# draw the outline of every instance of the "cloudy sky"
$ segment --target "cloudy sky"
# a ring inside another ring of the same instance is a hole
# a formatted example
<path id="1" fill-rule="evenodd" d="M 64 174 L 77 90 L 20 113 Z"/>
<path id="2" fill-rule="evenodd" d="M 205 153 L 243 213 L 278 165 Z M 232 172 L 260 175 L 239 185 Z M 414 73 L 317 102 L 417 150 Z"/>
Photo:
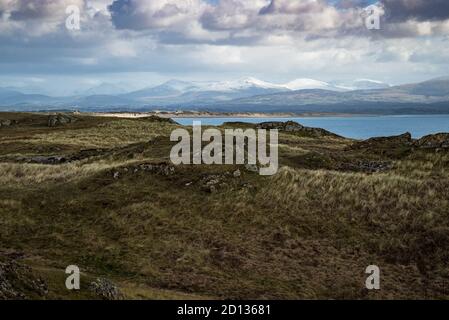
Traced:
<path id="1" fill-rule="evenodd" d="M 54 94 L 68 94 L 106 82 L 118 84 L 129 89 L 153 85 L 172 78 L 184 80 L 223 80 L 251 76 L 274 82 L 284 82 L 299 78 L 312 78 L 326 81 L 365 78 L 380 80 L 393 84 L 412 82 L 449 75 L 449 0 L 383 0 L 379 1 L 361 0 L 0 0 L 0 86 L 10 86 L 44 88 Z M 81 13 L 80 30 L 66 29 L 67 9 L 69 5 L 77 5 Z M 380 20 L 380 30 L 370 30 L 364 25 L 368 13 L 364 8 L 375 3 Z"/>

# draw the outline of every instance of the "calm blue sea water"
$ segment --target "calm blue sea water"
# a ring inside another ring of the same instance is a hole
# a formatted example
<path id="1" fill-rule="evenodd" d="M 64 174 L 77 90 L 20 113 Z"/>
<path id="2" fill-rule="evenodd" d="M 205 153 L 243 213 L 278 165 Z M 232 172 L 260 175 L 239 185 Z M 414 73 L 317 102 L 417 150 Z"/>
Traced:
<path id="1" fill-rule="evenodd" d="M 183 125 L 192 125 L 193 121 L 201 121 L 203 125 L 220 125 L 225 122 L 234 121 L 238 121 L 252 123 L 256 123 L 268 121 L 285 121 L 292 120 L 309 127 L 316 127 L 325 129 L 345 137 L 357 139 L 365 139 L 373 137 L 398 135 L 409 131 L 415 139 L 430 134 L 444 132 L 449 132 L 449 115 L 402 115 L 400 116 L 365 116 L 343 117 L 309 117 L 287 118 L 189 118 L 178 118 L 174 120 Z"/>

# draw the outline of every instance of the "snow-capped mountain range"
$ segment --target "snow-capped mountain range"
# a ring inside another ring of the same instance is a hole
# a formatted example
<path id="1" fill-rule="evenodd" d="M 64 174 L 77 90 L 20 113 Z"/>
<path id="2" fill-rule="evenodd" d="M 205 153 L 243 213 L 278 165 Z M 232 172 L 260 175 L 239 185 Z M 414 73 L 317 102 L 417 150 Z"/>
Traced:
<path id="1" fill-rule="evenodd" d="M 264 81 L 253 77 L 248 77 L 235 80 L 225 81 L 219 81 L 191 82 L 176 80 L 171 80 L 154 87 L 149 87 L 122 95 L 120 95 L 121 98 L 137 100 L 143 103 L 159 104 L 163 105 L 168 102 L 172 104 L 192 103 L 194 102 L 205 103 L 229 101 L 235 99 L 275 93 L 303 90 L 313 90 L 318 89 L 339 92 L 349 91 L 361 89 L 373 89 L 388 88 L 390 85 L 374 80 L 357 80 L 350 82 L 340 82 L 330 83 L 312 79 L 302 78 L 281 84 Z"/>
<path id="2" fill-rule="evenodd" d="M 394 86 L 375 80 L 365 79 L 326 82 L 312 79 L 300 78 L 284 83 L 268 82 L 252 77 L 226 81 L 191 81 L 171 80 L 156 86 L 151 86 L 135 91 L 130 92 L 125 89 L 128 84 L 103 83 L 77 95 L 62 97 L 55 97 L 37 92 L 32 94 L 9 87 L 0 88 L 0 110 L 20 111 L 51 110 L 116 111 L 185 110 L 203 110 L 229 112 L 282 112 L 305 113 L 312 112 L 392 114 L 437 113 L 449 113 L 449 78 L 438 78 L 418 83 Z"/>
<path id="3" fill-rule="evenodd" d="M 365 89 L 374 89 L 389 88 L 388 84 L 376 80 L 362 79 L 355 80 L 351 82 L 326 82 L 313 79 L 303 78 L 296 79 L 286 83 L 279 84 L 265 81 L 252 77 L 248 77 L 235 80 L 224 81 L 192 82 L 173 80 L 168 81 L 158 86 L 139 90 L 141 92 L 147 90 L 166 88 L 184 93 L 189 91 L 202 92 L 206 91 L 225 92 L 239 91 L 257 88 L 259 89 L 283 91 L 291 91 L 311 89 L 319 89 L 335 91 L 347 91 Z"/>

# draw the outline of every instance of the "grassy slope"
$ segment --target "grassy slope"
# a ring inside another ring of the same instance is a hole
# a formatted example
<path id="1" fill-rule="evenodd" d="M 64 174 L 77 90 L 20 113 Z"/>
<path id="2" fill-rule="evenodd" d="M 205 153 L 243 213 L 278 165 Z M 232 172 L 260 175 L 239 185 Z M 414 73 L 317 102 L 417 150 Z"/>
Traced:
<path id="1" fill-rule="evenodd" d="M 252 299 L 275 298 L 289 299 L 302 298 L 448 298 L 449 261 L 449 203 L 448 154 L 388 149 L 388 153 L 377 150 L 351 150 L 351 140 L 331 137 L 314 138 L 282 133 L 280 137 L 281 171 L 273 177 L 263 177 L 244 171 L 241 177 L 225 175 L 238 167 L 212 166 L 177 167 L 175 174 L 166 176 L 157 173 L 131 170 L 138 164 L 166 162 L 171 146 L 168 137 L 175 125 L 144 119 L 129 120 L 79 117 L 78 122 L 62 127 L 47 129 L 45 116 L 26 114 L 1 114 L 1 118 L 19 119 L 19 126 L 0 129 L 0 249 L 24 252 L 26 263 L 48 281 L 50 289 L 48 298 L 91 298 L 89 292 L 68 293 L 64 288 L 64 268 L 70 264 L 80 265 L 86 280 L 100 275 L 116 282 L 128 298 L 239 298 Z M 372 174 L 341 171 L 337 165 L 360 159 L 392 161 L 395 167 L 390 171 Z M 88 149 L 95 150 L 91 156 L 75 162 L 55 166 L 24 163 L 16 159 L 36 155 L 73 155 Z M 364 289 L 365 269 L 370 264 L 380 265 L 382 272 L 382 291 L 370 292 Z M 224 182 L 216 193 L 204 192 L 202 178 L 218 175 Z M 114 172 L 120 172 L 120 179 L 113 179 Z"/>

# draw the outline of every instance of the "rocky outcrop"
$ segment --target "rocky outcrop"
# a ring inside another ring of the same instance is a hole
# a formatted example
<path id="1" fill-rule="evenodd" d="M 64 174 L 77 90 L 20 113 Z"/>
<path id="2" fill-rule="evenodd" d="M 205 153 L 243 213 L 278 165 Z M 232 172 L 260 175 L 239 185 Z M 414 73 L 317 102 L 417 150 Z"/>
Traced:
<path id="1" fill-rule="evenodd" d="M 280 131 L 286 132 L 297 133 L 301 133 L 305 135 L 313 137 L 332 136 L 337 136 L 337 135 L 326 130 L 325 129 L 317 128 L 306 127 L 296 122 L 292 121 L 285 122 L 264 122 L 257 125 L 257 129 L 264 129 L 269 130 L 276 129 Z"/>
<path id="2" fill-rule="evenodd" d="M 57 114 L 59 115 L 51 115 L 48 117 L 48 121 L 47 123 L 48 127 L 54 127 L 66 125 L 72 123 L 76 121 L 76 118 L 71 116 L 62 114 Z"/>
<path id="3" fill-rule="evenodd" d="M 438 133 L 440 134 L 435 134 L 426 136 L 416 141 L 415 140 L 414 146 L 418 148 L 429 149 L 449 149 L 449 133 Z"/>
<path id="4" fill-rule="evenodd" d="M 168 163 L 160 163 L 158 164 L 142 164 L 126 167 L 119 168 L 113 171 L 112 172 L 112 177 L 116 180 L 128 174 L 136 174 L 140 172 L 146 172 L 155 174 L 159 175 L 168 176 L 175 174 L 175 167 Z"/>
<path id="5" fill-rule="evenodd" d="M 238 190 L 247 189 L 254 189 L 255 187 L 250 183 L 244 180 L 245 174 L 239 169 L 232 172 L 228 172 L 213 174 L 208 174 L 203 176 L 199 182 L 201 190 L 207 193 L 215 193 L 220 192 L 227 189 L 240 189 Z M 195 182 L 190 182 L 185 185 L 190 186 Z"/>
<path id="6" fill-rule="evenodd" d="M 390 162 L 386 161 L 378 161 L 360 160 L 360 161 L 353 163 L 344 163 L 340 165 L 339 170 L 348 171 L 360 172 L 371 173 L 376 173 L 388 171 L 392 169 L 394 165 Z"/>
<path id="7" fill-rule="evenodd" d="M 225 187 L 228 184 L 224 181 L 227 179 L 226 175 L 207 175 L 202 179 L 201 184 L 202 182 L 201 189 L 204 191 L 210 193 L 214 193 L 218 191 L 221 188 Z"/>
<path id="8" fill-rule="evenodd" d="M 278 122 L 274 121 L 272 122 L 264 122 L 257 125 L 258 130 L 259 129 L 264 129 L 269 130 L 276 129 L 282 131 L 293 132 L 297 132 L 302 130 L 306 128 L 298 123 L 292 121 L 282 122 Z"/>
<path id="9" fill-rule="evenodd" d="M 407 132 L 401 135 L 388 137 L 377 137 L 354 143 L 351 147 L 351 149 L 374 149 L 379 147 L 394 146 L 412 146 L 414 141 L 412 138 L 411 134 Z"/>
<path id="10" fill-rule="evenodd" d="M 123 300 L 124 298 L 123 294 L 120 291 L 116 285 L 109 280 L 103 278 L 99 278 L 94 281 L 90 283 L 89 288 L 93 293 L 101 299 L 106 300 Z"/>
<path id="11" fill-rule="evenodd" d="M 35 275 L 31 268 L 22 264 L 17 261 L 17 256 L 9 255 L 4 255 L 0 252 L 0 300 L 19 300 L 39 298 L 43 297 L 48 294 L 48 289 L 45 281 Z"/>
<path id="12" fill-rule="evenodd" d="M 360 156 L 370 155 L 369 157 L 388 159 L 402 159 L 410 155 L 413 151 L 413 145 L 414 141 L 410 133 L 406 133 L 400 135 L 388 137 L 378 137 L 372 138 L 362 141 L 358 141 L 346 148 L 346 151 L 356 151 L 360 152 Z"/>
<path id="13" fill-rule="evenodd" d="M 143 120 L 153 122 L 165 123 L 172 124 L 178 124 L 177 122 L 170 118 L 159 117 L 154 115 L 151 116 L 143 118 L 140 118 Z"/>
<path id="14" fill-rule="evenodd" d="M 61 164 L 67 162 L 67 159 L 63 156 L 35 156 L 37 157 L 32 157 L 28 162 L 32 163 L 43 164 L 47 164 L 52 165 Z"/>
<path id="15" fill-rule="evenodd" d="M 11 120 L 8 119 L 4 120 L 0 120 L 0 128 L 4 128 L 13 126 L 14 125 L 18 124 L 18 121 L 14 120 Z"/>

